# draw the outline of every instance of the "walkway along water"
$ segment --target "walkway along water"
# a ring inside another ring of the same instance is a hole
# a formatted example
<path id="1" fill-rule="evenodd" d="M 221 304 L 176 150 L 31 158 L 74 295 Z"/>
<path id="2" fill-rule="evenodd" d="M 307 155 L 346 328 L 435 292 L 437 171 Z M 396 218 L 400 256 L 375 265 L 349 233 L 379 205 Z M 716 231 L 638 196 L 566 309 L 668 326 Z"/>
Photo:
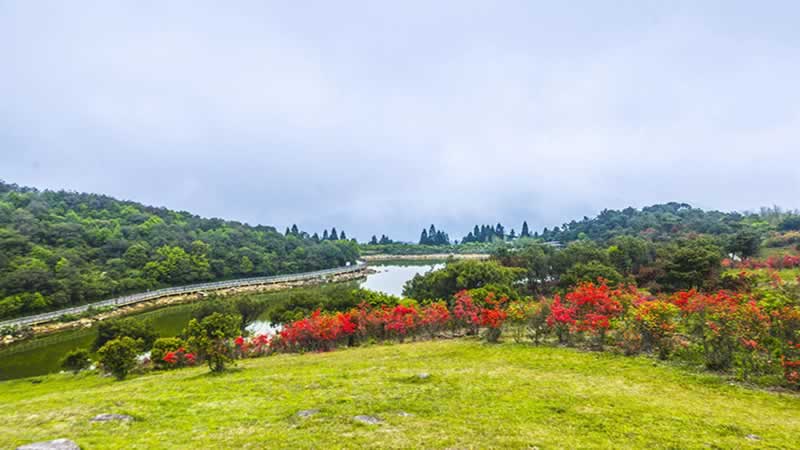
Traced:
<path id="1" fill-rule="evenodd" d="M 0 327 L 11 326 L 33 325 L 52 321 L 66 314 L 73 315 L 80 314 L 92 308 L 100 308 L 110 306 L 123 306 L 166 297 L 243 287 L 295 282 L 315 279 L 324 280 L 329 277 L 338 275 L 366 271 L 366 263 L 359 262 L 358 264 L 319 271 L 274 276 L 250 278 L 217 282 L 195 284 L 185 286 L 168 288 L 142 293 L 119 297 L 84 305 L 64 309 L 0 322 Z"/>

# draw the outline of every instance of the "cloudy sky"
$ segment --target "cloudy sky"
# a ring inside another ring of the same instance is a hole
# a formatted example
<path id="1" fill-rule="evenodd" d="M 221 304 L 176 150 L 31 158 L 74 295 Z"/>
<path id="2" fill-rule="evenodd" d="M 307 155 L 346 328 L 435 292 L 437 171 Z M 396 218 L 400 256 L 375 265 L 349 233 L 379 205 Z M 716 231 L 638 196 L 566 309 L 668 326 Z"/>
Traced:
<path id="1" fill-rule="evenodd" d="M 283 227 L 294 222 L 313 232 L 334 225 L 361 239 L 383 232 L 400 239 L 415 239 L 422 227 L 434 222 L 459 238 L 476 223 L 502 222 L 517 229 L 524 218 L 536 229 L 610 209 L 681 200 L 707 209 L 742 210 L 775 204 L 800 209 L 800 2 L 701 1 L 559 2 L 510 1 L 339 1 L 269 2 L 136 1 L 118 2 L 0 0 L 0 179 L 37 187 L 95 192 L 201 214 Z"/>

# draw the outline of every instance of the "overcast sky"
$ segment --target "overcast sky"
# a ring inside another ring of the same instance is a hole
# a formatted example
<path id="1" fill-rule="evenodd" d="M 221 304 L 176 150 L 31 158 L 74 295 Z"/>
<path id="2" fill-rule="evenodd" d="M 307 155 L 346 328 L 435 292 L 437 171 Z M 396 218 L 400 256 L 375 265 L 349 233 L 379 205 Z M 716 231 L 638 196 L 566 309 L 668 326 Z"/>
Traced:
<path id="1" fill-rule="evenodd" d="M 422 227 L 434 223 L 458 239 L 475 224 L 501 221 L 516 230 L 524 218 L 537 230 L 612 208 L 678 201 L 705 208 L 740 211 L 770 204 L 800 209 L 800 2 L 707 1 L 667 2 L 401 1 L 206 2 L 154 1 L 109 2 L 0 0 L 0 180 L 38 187 L 94 192 L 210 216 L 285 227 L 293 222 L 312 232 L 335 226 L 363 240 L 381 232 L 400 239 L 415 239 Z"/>

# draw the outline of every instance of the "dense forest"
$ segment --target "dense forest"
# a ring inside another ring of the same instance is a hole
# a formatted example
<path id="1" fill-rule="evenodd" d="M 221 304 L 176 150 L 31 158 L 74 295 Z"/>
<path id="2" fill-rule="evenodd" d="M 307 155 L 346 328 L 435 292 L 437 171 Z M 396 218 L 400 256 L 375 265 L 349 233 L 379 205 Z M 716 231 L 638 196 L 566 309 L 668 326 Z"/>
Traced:
<path id="1" fill-rule="evenodd" d="M 42 191 L 0 182 L 0 319 L 104 299 L 116 295 L 167 286 L 224 279 L 298 272 L 341 266 L 358 258 L 358 245 L 343 239 L 345 233 L 325 232 L 325 239 L 317 239 L 294 227 L 284 234 L 269 226 L 251 226 L 234 221 L 201 218 L 193 214 L 148 206 L 101 195 L 59 191 Z"/>

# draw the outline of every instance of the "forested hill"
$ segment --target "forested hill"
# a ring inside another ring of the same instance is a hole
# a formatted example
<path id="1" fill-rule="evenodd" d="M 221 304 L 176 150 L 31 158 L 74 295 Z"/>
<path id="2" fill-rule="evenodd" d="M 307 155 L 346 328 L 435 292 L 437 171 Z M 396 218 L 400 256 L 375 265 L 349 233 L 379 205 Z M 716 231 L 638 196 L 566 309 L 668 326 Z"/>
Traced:
<path id="1" fill-rule="evenodd" d="M 250 226 L 234 221 L 201 218 L 193 214 L 148 206 L 101 195 L 67 192 L 41 191 L 0 182 L 0 319 L 104 299 L 116 295 L 167 286 L 231 278 L 299 272 L 340 266 L 358 259 L 358 246 L 352 241 L 320 241 L 303 232 L 283 234 L 268 226 Z"/>
<path id="2" fill-rule="evenodd" d="M 572 221 L 550 230 L 546 228 L 536 236 L 548 241 L 559 241 L 564 243 L 586 238 L 596 241 L 606 241 L 616 236 L 627 235 L 638 235 L 657 241 L 669 240 L 689 234 L 732 235 L 744 229 L 757 233 L 764 233 L 774 230 L 787 231 L 795 229 L 798 218 L 796 211 L 784 211 L 779 208 L 764 208 L 757 213 L 748 213 L 708 211 L 692 207 L 685 203 L 670 202 L 637 209 L 631 207 L 621 210 L 604 210 L 594 218 L 585 217 L 579 221 Z"/>

